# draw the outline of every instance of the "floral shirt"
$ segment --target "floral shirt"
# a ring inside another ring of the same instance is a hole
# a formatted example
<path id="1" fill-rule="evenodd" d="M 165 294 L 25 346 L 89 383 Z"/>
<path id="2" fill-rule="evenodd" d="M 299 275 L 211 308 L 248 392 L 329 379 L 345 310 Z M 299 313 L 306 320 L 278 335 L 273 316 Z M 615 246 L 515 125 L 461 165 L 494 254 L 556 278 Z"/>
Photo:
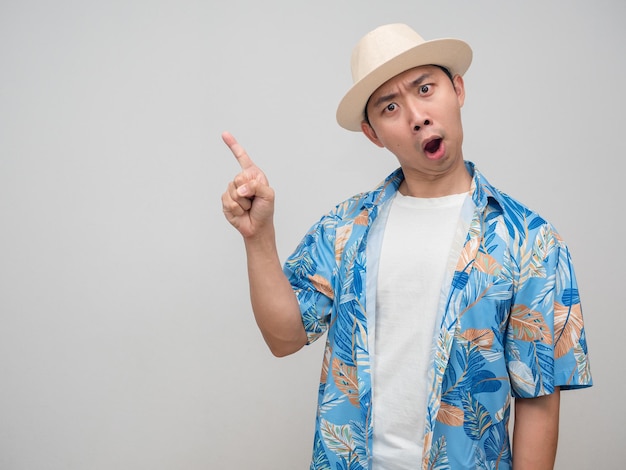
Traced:
<path id="1" fill-rule="evenodd" d="M 423 469 L 510 469 L 512 460 L 508 428 L 511 396 L 527 398 L 550 394 L 558 385 L 562 390 L 592 386 L 580 300 L 569 251 L 553 227 L 538 215 L 489 184 L 470 161 L 465 164 L 472 177 L 470 208 L 462 213 L 469 229 L 453 274 L 443 288 L 439 319 L 440 328 L 433 339 L 429 395 L 424 426 Z M 371 468 L 372 432 L 372 390 L 370 366 L 373 343 L 367 329 L 373 327 L 377 250 L 367 246 L 376 242 L 385 224 L 376 229 L 376 218 L 385 211 L 404 177 L 398 169 L 373 191 L 362 193 L 340 204 L 311 228 L 283 268 L 298 298 L 309 343 L 327 333 L 320 385 L 311 470 L 358 470 Z"/>

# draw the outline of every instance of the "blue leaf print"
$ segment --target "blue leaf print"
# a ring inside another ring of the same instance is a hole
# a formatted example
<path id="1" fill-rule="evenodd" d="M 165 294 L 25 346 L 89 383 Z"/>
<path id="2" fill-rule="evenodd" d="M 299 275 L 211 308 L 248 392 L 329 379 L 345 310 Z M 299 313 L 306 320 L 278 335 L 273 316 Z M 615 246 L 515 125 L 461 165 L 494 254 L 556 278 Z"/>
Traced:
<path id="1" fill-rule="evenodd" d="M 484 221 L 484 226 L 485 224 L 486 228 L 484 232 L 483 238 L 486 238 L 494 235 L 497 227 L 497 221 L 492 222 L 494 223 L 489 223 L 490 220 L 498 216 L 498 212 L 493 212 L 487 216 Z"/>
<path id="2" fill-rule="evenodd" d="M 481 370 L 476 374 L 472 376 L 472 388 L 471 386 L 472 393 L 489 393 L 496 392 L 500 389 L 502 385 L 500 380 L 496 380 L 496 375 L 492 371 L 488 370 Z"/>
<path id="3" fill-rule="evenodd" d="M 456 385 L 457 379 L 455 368 L 450 364 L 448 368 L 447 368 L 442 381 L 442 389 L 445 394 L 452 388 Z M 454 398 L 449 398 L 452 399 Z"/>
<path id="4" fill-rule="evenodd" d="M 452 288 L 461 290 L 464 288 L 468 281 L 469 277 L 468 273 L 464 271 L 456 271 L 454 274 L 452 282 Z"/>
<path id="5" fill-rule="evenodd" d="M 466 350 L 469 355 L 466 372 L 465 370 L 466 379 L 470 379 L 476 376 L 481 372 L 483 368 L 485 363 L 485 359 L 478 348 L 473 346 Z"/>
<path id="6" fill-rule="evenodd" d="M 545 220 L 541 217 L 537 215 L 534 219 L 532 219 L 528 225 L 528 230 L 533 230 L 545 224 Z"/>
<path id="7" fill-rule="evenodd" d="M 500 215 L 499 211 L 491 209 L 485 218 L 485 223 L 487 223 L 489 222 Z M 496 225 L 494 224 L 490 224 L 490 228 Z"/>
<path id="8" fill-rule="evenodd" d="M 336 470 L 366 470 L 360 463 L 357 458 L 353 454 L 348 462 L 342 457 L 340 461 L 336 463 Z"/>
<path id="9" fill-rule="evenodd" d="M 363 290 L 363 277 L 365 273 L 365 270 L 361 263 L 355 262 L 355 270 L 352 287 L 354 294 L 358 297 L 362 296 Z"/>
<path id="10" fill-rule="evenodd" d="M 363 420 L 364 426 L 367 421 L 369 413 L 371 406 L 371 388 L 367 392 L 360 396 L 360 406 L 361 416 Z M 371 434 L 372 428 L 368 426 L 368 434 Z"/>
<path id="11" fill-rule="evenodd" d="M 462 398 L 465 420 L 463 426 L 466 435 L 471 439 L 476 441 L 480 440 L 492 424 L 492 419 L 487 409 L 469 393 L 466 393 Z"/>
<path id="12" fill-rule="evenodd" d="M 496 236 L 496 234 L 495 233 L 491 233 L 491 234 L 485 237 L 484 238 L 485 241 L 484 242 L 485 246 L 490 246 L 493 240 Z M 495 246 L 491 246 L 488 250 L 487 248 L 487 253 L 490 253 L 490 249 L 492 251 L 496 248 Z"/>
<path id="13" fill-rule="evenodd" d="M 325 451 L 322 441 L 320 437 L 319 432 L 316 432 L 314 438 L 314 444 L 312 460 L 310 470 L 331 470 L 330 464 Z"/>
<path id="14" fill-rule="evenodd" d="M 319 319 L 315 308 L 311 307 L 302 313 L 302 321 L 306 331 L 310 338 L 317 338 L 325 332 L 326 328 L 326 323 L 325 319 Z"/>
<path id="15" fill-rule="evenodd" d="M 506 227 L 510 237 L 514 239 L 515 237 L 515 229 L 509 218 L 505 218 L 504 221 Z"/>
<path id="16" fill-rule="evenodd" d="M 484 446 L 486 455 L 489 460 L 499 462 L 508 461 L 511 457 L 510 444 L 506 427 L 508 424 L 508 420 L 503 420 L 491 426 L 488 437 L 485 442 Z"/>
<path id="17" fill-rule="evenodd" d="M 461 370 L 465 370 L 466 366 L 466 362 L 465 357 L 460 350 L 457 350 L 455 353 L 457 361 Z"/>
<path id="18" fill-rule="evenodd" d="M 350 424 L 353 430 L 353 441 L 355 445 L 355 452 L 359 462 L 367 462 L 368 453 L 367 446 L 367 442 L 370 441 L 371 443 L 371 432 L 372 428 L 367 425 L 365 421 L 361 422 L 351 421 Z M 365 428 L 369 428 L 369 430 Z"/>
<path id="19" fill-rule="evenodd" d="M 340 462 L 336 462 L 335 466 L 336 470 L 348 470 L 348 468 L 345 459 L 342 458 Z"/>
<path id="20" fill-rule="evenodd" d="M 352 461 L 351 459 L 349 470 L 366 470 L 366 469 L 361 463 L 356 455 L 354 455 Z"/>
<path id="21" fill-rule="evenodd" d="M 521 247 L 524 241 L 523 235 L 526 231 L 524 222 L 526 217 L 531 214 L 529 210 L 518 202 L 505 196 L 502 200 L 503 204 L 508 211 L 507 215 L 510 216 L 505 218 L 505 223 L 511 237 L 512 238 L 516 238 L 516 231 L 519 235 L 519 243 Z"/>
<path id="22" fill-rule="evenodd" d="M 316 264 L 312 259 L 308 251 L 301 250 L 298 256 L 294 257 L 288 261 L 285 265 L 288 269 L 292 271 L 298 278 L 306 279 L 310 274 L 314 274 L 317 268 Z"/>
<path id="23" fill-rule="evenodd" d="M 451 470 L 447 453 L 447 445 L 445 437 L 440 437 L 437 441 L 433 443 L 429 453 L 429 459 L 428 470 Z"/>
<path id="24" fill-rule="evenodd" d="M 554 390 L 554 377 L 553 373 L 554 367 L 554 359 L 552 347 L 543 343 L 538 342 L 530 343 L 528 351 L 529 356 L 526 362 L 531 368 L 535 382 L 535 395 L 541 395 L 542 393 L 552 393 Z"/>
<path id="25" fill-rule="evenodd" d="M 475 470 L 495 470 L 495 465 L 492 461 L 488 461 L 484 451 L 480 448 L 476 448 L 475 458 L 474 462 Z"/>
<path id="26" fill-rule="evenodd" d="M 579 343 L 584 353 L 587 354 L 588 350 L 587 352 L 586 334 L 585 330 L 582 330 L 581 335 L 579 339 Z"/>
<path id="27" fill-rule="evenodd" d="M 350 301 L 339 305 L 337 310 L 336 323 L 334 330 L 335 354 L 345 363 L 350 366 L 354 366 L 355 362 L 356 352 L 353 347 L 354 339 L 354 332 L 356 328 L 356 317 L 355 310 L 357 313 L 359 309 L 354 306 L 355 301 Z"/>
<path id="28" fill-rule="evenodd" d="M 442 395 L 442 403 L 445 403 L 449 405 L 456 406 L 461 399 L 461 396 L 464 391 L 459 387 L 455 387 L 456 384 L 453 383 Z"/>
<path id="29" fill-rule="evenodd" d="M 562 296 L 561 303 L 565 306 L 571 306 L 580 303 L 579 293 L 578 289 L 567 288 L 563 290 L 563 294 Z"/>

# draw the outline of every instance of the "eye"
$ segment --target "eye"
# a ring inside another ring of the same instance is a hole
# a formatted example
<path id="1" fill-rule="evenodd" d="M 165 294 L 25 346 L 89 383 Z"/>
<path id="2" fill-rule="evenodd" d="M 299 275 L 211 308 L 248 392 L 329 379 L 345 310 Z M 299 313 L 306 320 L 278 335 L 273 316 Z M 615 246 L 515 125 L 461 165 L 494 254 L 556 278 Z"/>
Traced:
<path id="1" fill-rule="evenodd" d="M 427 85 L 423 85 L 419 87 L 420 94 L 427 94 L 429 93 L 431 89 L 431 85 L 425 84 Z"/>
<path id="2" fill-rule="evenodd" d="M 397 107 L 398 106 L 394 103 L 390 103 L 385 107 L 385 111 L 389 112 L 393 112 Z"/>

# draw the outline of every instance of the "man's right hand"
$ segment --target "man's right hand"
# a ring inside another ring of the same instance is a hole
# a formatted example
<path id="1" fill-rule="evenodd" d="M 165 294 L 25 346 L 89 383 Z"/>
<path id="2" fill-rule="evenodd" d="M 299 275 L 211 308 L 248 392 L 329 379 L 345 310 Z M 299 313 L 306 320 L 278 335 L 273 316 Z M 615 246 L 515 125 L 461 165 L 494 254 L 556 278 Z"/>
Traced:
<path id="1" fill-rule="evenodd" d="M 301 317 L 298 301 L 292 287 L 282 269 L 276 247 L 273 219 L 274 207 L 274 192 L 263 172 L 257 167 L 231 134 L 224 132 L 222 138 L 240 164 L 241 172 L 231 181 L 222 197 L 223 209 L 226 219 L 243 235 L 246 249 L 251 302 L 256 320 L 265 340 L 274 355 L 283 356 L 296 352 L 306 344 L 307 337 Z"/>
<path id="2" fill-rule="evenodd" d="M 223 132 L 222 138 L 237 160 L 241 168 L 241 172 L 229 183 L 226 191 L 222 196 L 223 211 L 226 218 L 241 234 L 246 239 L 262 234 L 265 230 L 273 230 L 274 192 L 264 174 L 254 163 L 243 148 L 229 132 Z"/>

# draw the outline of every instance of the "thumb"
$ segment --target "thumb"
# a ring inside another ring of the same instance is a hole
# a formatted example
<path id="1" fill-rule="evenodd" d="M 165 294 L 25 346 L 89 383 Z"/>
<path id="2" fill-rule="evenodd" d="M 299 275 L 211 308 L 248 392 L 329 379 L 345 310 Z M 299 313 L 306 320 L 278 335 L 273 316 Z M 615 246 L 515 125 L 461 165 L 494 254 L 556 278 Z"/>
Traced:
<path id="1" fill-rule="evenodd" d="M 257 175 L 257 177 L 238 187 L 237 192 L 239 196 L 245 197 L 250 199 L 257 198 L 268 200 L 273 200 L 274 196 L 274 192 L 262 175 Z"/>

